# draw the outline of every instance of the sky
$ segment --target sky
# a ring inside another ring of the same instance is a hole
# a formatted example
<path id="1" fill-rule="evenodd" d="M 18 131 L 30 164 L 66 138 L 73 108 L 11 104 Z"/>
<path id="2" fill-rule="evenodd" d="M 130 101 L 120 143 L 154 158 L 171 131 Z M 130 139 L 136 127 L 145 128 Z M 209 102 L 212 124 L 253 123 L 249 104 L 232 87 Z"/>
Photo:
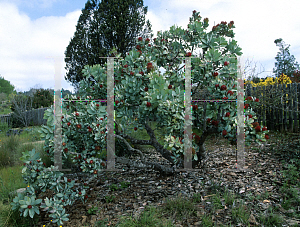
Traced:
<path id="1" fill-rule="evenodd" d="M 87 0 L 0 0 L 0 76 L 15 86 L 16 91 L 28 91 L 32 88 L 55 89 L 55 65 L 52 57 L 56 56 L 61 57 L 61 87 L 74 92 L 74 87 L 64 79 L 65 72 L 64 53 L 76 29 L 77 22 Z M 235 39 L 242 50 L 241 66 L 245 67 L 247 61 L 253 62 L 249 67 L 253 69 L 256 62 L 256 72 L 266 71 L 258 75 L 262 78 L 273 75 L 272 71 L 275 66 L 275 58 L 280 49 L 274 43 L 275 39 L 282 38 L 285 43 L 290 45 L 289 51 L 300 63 L 300 23 L 298 15 L 300 7 L 300 0 L 253 0 L 249 1 L 241 0 L 154 0 L 144 0 L 144 6 L 148 6 L 148 12 L 144 18 L 152 23 L 153 38 L 157 36 L 157 31 L 164 31 L 175 25 L 186 29 L 193 10 L 199 11 L 202 18 L 209 18 L 209 29 L 222 21 L 234 21 Z"/>

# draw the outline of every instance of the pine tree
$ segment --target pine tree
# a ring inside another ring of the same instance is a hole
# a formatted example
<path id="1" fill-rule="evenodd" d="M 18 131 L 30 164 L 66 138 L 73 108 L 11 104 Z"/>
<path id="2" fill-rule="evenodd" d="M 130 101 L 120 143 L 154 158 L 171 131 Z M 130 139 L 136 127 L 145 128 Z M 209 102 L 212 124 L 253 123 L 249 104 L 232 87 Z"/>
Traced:
<path id="1" fill-rule="evenodd" d="M 282 40 L 281 37 L 280 39 L 276 39 L 274 42 L 279 48 L 280 50 L 275 58 L 278 61 L 276 62 L 275 63 L 275 67 L 273 70 L 273 72 L 277 78 L 280 77 L 281 74 L 284 74 L 290 77 L 293 77 L 293 73 L 298 69 L 299 69 L 299 65 L 298 62 L 295 62 L 295 58 L 294 56 L 290 54 L 289 49 L 290 45 L 286 45 Z"/>
<path id="2" fill-rule="evenodd" d="M 99 58 L 102 57 L 108 57 L 114 47 L 117 51 L 124 59 L 127 52 L 136 45 L 136 39 L 139 37 L 148 38 L 152 38 L 151 27 L 149 20 L 145 23 L 145 15 L 147 12 L 148 7 L 143 7 L 143 0 L 102 0 L 101 4 L 99 0 L 88 0 L 78 20 L 75 33 L 68 46 L 65 52 L 65 58 L 67 74 L 66 73 L 65 79 L 71 82 L 77 92 L 79 83 L 83 79 L 82 70 L 85 65 L 92 65 L 99 64 L 103 66 L 107 62 L 107 58 Z"/>

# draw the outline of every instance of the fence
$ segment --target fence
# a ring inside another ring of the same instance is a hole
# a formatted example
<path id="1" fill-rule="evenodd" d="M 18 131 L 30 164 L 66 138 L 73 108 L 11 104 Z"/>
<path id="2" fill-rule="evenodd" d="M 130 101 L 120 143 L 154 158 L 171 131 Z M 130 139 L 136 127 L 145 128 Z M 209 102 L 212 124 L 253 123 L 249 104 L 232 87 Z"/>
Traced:
<path id="1" fill-rule="evenodd" d="M 259 103 L 264 104 L 264 107 L 261 106 L 254 111 L 258 114 L 258 121 L 261 125 L 266 126 L 270 130 L 278 131 L 283 132 L 293 132 L 295 133 L 300 132 L 299 122 L 300 118 L 299 106 L 300 94 L 300 83 L 291 83 L 293 84 L 284 85 L 280 84 L 270 86 L 258 87 L 254 87 L 253 88 L 251 84 L 247 84 L 245 93 L 246 97 L 249 96 L 253 96 L 259 99 Z M 274 97 L 279 97 L 279 101 L 278 101 L 272 105 L 272 98 L 276 98 Z M 288 97 L 285 97 L 287 93 Z"/>
<path id="2" fill-rule="evenodd" d="M 35 126 L 44 124 L 45 125 L 47 124 L 47 120 L 42 118 L 45 116 L 44 115 L 44 112 L 50 107 L 47 107 L 43 108 L 35 109 L 28 111 L 26 111 L 25 114 L 26 117 L 31 116 L 29 115 L 33 114 L 33 117 L 31 121 L 30 120 L 30 125 L 35 125 Z M 10 113 L 10 114 L 0 116 L 2 124 L 3 123 L 8 123 L 6 124 L 10 125 L 12 124 L 12 120 L 11 118 L 14 113 Z"/>

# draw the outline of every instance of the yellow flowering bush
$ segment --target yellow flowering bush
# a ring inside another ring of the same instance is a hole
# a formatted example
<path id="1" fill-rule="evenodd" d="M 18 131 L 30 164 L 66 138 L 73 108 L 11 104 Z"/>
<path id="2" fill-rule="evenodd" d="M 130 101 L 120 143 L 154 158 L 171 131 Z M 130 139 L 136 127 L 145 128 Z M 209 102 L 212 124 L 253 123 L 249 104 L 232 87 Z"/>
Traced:
<path id="1" fill-rule="evenodd" d="M 255 83 L 252 81 L 245 81 L 245 86 L 250 83 L 253 87 L 258 87 L 269 86 L 277 84 L 291 84 L 292 82 L 290 78 L 287 75 L 283 74 L 278 78 L 268 77 L 264 80 L 262 79 L 261 78 L 259 83 Z M 281 98 L 283 98 L 282 93 L 282 92 L 277 90 L 273 88 L 271 90 L 270 87 L 268 91 L 266 94 L 262 103 L 263 108 L 265 104 L 266 107 L 268 107 L 281 104 Z M 288 94 L 286 94 L 286 99 L 288 98 Z M 274 95 L 273 96 L 271 99 L 270 95 Z M 263 93 L 260 94 L 263 96 Z M 288 101 L 285 102 L 288 103 Z"/>

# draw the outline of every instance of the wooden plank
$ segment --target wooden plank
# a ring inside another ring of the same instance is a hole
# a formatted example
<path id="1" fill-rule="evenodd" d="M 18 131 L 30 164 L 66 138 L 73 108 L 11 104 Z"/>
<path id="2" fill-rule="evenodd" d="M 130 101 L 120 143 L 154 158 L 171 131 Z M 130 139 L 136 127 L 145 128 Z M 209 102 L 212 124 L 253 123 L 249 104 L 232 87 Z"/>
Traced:
<path id="1" fill-rule="evenodd" d="M 293 100 L 293 115 L 294 123 L 293 132 L 296 132 L 294 133 L 298 132 L 298 125 L 297 112 L 298 108 L 297 101 L 297 84 L 293 83 L 295 84 L 292 84 Z"/>
<path id="2" fill-rule="evenodd" d="M 276 131 L 279 131 L 280 130 L 280 126 L 279 122 L 280 124 L 279 118 L 280 112 L 280 108 L 277 108 L 280 107 L 280 105 L 277 106 L 279 107 L 275 108 L 274 109 L 274 114 L 276 118 L 275 123 Z M 279 86 L 281 85 L 277 84 L 276 83 L 276 88 L 277 94 L 281 94 L 280 88 Z"/>
<path id="3" fill-rule="evenodd" d="M 288 98 L 289 102 L 288 100 L 289 110 L 288 108 L 289 112 L 288 110 L 289 114 L 289 127 L 288 131 L 291 132 L 293 132 L 293 118 L 292 111 L 293 107 L 292 102 L 292 97 L 291 84 L 288 84 Z"/>
<path id="4" fill-rule="evenodd" d="M 300 83 L 297 83 L 297 87 L 298 95 L 297 99 L 298 105 L 298 118 L 297 118 L 299 121 L 300 124 L 300 103 L 299 105 L 300 101 Z M 300 132 L 300 126 L 299 124 L 298 132 Z"/>
<path id="5" fill-rule="evenodd" d="M 287 130 L 287 111 L 286 109 L 287 105 L 285 100 L 283 103 L 284 110 L 283 111 L 283 126 L 285 133 Z M 287 85 L 283 85 L 283 94 L 286 94 L 287 89 Z"/>
<path id="6" fill-rule="evenodd" d="M 282 134 L 284 130 L 283 125 L 283 105 L 281 105 L 281 107 L 279 111 L 279 130 Z M 283 94 L 282 89 L 283 89 L 283 85 L 281 83 L 279 86 L 279 93 L 280 91 L 282 95 Z"/>
<path id="7" fill-rule="evenodd" d="M 270 129 L 274 131 L 275 130 L 274 117 L 275 117 L 274 113 L 275 109 L 274 106 L 276 105 L 271 105 L 270 107 L 269 105 L 270 116 L 269 121 L 271 122 L 269 123 L 271 127 Z M 272 85 L 268 87 L 270 87 L 270 98 L 272 101 L 272 98 L 275 98 L 275 94 L 273 92 L 275 88 L 275 87 L 276 86 Z M 271 123 L 272 120 L 272 125 Z"/>

